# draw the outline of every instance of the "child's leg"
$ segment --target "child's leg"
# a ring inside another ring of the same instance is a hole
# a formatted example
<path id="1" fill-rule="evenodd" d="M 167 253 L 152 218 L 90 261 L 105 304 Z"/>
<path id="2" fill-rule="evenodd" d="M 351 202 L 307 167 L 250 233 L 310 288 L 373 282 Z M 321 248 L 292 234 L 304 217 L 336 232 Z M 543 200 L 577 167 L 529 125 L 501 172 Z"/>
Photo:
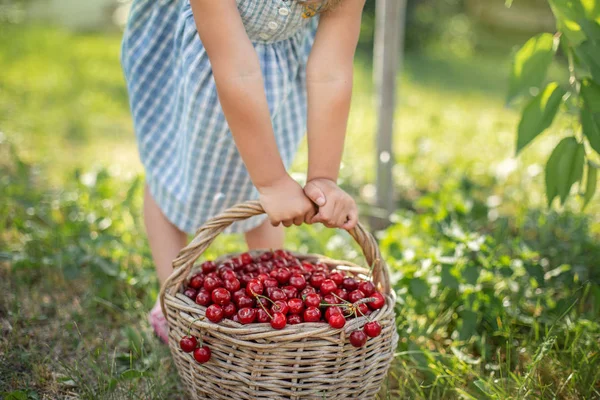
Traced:
<path id="1" fill-rule="evenodd" d="M 187 244 L 187 235 L 181 231 L 166 218 L 152 197 L 146 185 L 144 196 L 144 220 L 151 251 L 159 281 L 161 285 L 165 282 L 172 272 L 172 262 L 176 257 L 181 249 Z"/>
<path id="2" fill-rule="evenodd" d="M 267 218 L 260 226 L 250 231 L 246 232 L 245 237 L 249 250 L 260 249 L 278 249 L 283 248 L 284 242 L 284 230 L 283 226 L 273 227 Z"/>

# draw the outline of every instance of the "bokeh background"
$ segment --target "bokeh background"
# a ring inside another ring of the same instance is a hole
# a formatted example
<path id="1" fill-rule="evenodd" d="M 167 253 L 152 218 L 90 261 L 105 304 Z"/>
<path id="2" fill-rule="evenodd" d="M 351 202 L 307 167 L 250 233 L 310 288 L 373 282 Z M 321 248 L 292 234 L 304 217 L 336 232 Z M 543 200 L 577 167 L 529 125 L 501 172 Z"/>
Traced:
<path id="1" fill-rule="evenodd" d="M 510 7 L 502 0 L 408 0 L 404 63 L 398 73 L 398 100 L 394 134 L 396 211 L 389 227 L 377 233 L 384 254 L 394 273 L 400 341 L 395 361 L 380 398 L 476 399 L 536 398 L 581 399 L 600 398 L 600 206 L 596 198 L 584 212 L 576 195 L 562 207 L 547 208 L 544 192 L 543 167 L 551 151 L 570 126 L 569 120 L 559 118 L 552 128 L 516 158 L 515 146 L 520 107 L 505 106 L 512 55 L 531 35 L 556 29 L 547 0 L 518 0 Z M 154 338 L 145 317 L 159 289 L 141 221 L 143 173 L 137 154 L 125 86 L 119 62 L 120 38 L 130 3 L 122 0 L 0 0 L 0 394 L 10 399 L 102 398 L 183 398 L 181 386 L 167 349 Z M 372 78 L 374 0 L 367 2 L 357 58 L 353 104 L 340 182 L 358 200 L 365 223 L 378 212 L 374 205 L 376 115 Z M 294 250 L 315 252 L 361 262 L 358 252 L 347 234 L 312 225 L 290 229 L 286 246 Z M 244 249 L 240 236 L 220 237 L 207 257 Z M 292 168 L 300 180 L 307 166 L 305 145 Z M 560 56 L 549 72 L 555 80 L 567 80 Z"/>

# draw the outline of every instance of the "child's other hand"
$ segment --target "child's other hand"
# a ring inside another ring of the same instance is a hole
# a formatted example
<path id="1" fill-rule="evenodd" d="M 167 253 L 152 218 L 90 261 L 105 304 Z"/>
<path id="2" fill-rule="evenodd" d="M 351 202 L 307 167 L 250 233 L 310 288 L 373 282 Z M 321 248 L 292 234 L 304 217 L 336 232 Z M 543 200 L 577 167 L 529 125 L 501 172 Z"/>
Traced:
<path id="1" fill-rule="evenodd" d="M 315 223 L 320 222 L 330 228 L 341 228 L 347 230 L 354 228 L 358 221 L 358 211 L 355 201 L 332 180 L 321 178 L 309 180 L 304 189 L 304 193 L 318 206 L 318 213 L 310 219 L 304 220 L 308 223 Z"/>
<path id="2" fill-rule="evenodd" d="M 267 214 L 272 225 L 277 226 L 282 223 L 287 228 L 293 224 L 299 226 L 306 220 L 310 220 L 316 213 L 315 206 L 305 194 L 301 186 L 293 179 L 289 175 L 267 186 L 258 187 L 259 195 L 259 201 Z"/>

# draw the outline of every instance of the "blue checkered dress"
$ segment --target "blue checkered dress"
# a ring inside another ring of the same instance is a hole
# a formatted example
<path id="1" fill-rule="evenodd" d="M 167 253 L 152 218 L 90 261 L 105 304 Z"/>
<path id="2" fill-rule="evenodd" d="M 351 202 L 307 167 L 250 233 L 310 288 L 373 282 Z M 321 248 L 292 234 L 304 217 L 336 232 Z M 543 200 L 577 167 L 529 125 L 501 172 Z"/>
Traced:
<path id="1" fill-rule="evenodd" d="M 146 181 L 154 198 L 168 219 L 183 231 L 192 233 L 208 219 L 236 203 L 257 198 L 258 194 L 238 153 L 218 100 L 210 62 L 196 30 L 189 0 L 134 0 L 123 41 L 121 60 L 126 78 L 139 152 L 146 174 Z M 303 18 L 304 8 L 295 1 L 275 0 L 237 0 L 239 12 L 259 58 L 264 78 L 266 94 L 277 144 L 285 166 L 289 168 L 305 131 L 306 110 L 305 67 L 313 41 L 317 22 L 316 18 Z M 262 218 L 255 218 L 233 226 L 229 232 L 246 232 L 261 223 Z"/>

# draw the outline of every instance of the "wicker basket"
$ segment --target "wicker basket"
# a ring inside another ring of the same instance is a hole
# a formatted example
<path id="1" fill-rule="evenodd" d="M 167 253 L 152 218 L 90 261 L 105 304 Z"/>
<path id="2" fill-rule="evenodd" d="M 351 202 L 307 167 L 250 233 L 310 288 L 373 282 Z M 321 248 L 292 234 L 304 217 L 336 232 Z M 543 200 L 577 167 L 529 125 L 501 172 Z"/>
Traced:
<path id="1" fill-rule="evenodd" d="M 372 274 L 374 282 L 386 297 L 385 306 L 371 314 L 370 318 L 379 321 L 383 329 L 380 336 L 369 339 L 363 348 L 354 348 L 347 339 L 351 332 L 363 326 L 366 321 L 364 317 L 349 320 L 341 330 L 331 328 L 327 323 L 304 323 L 286 326 L 283 330 L 275 330 L 267 323 L 244 325 L 225 319 L 218 324 L 196 319 L 205 315 L 205 308 L 196 304 L 182 293 L 182 287 L 192 271 L 195 262 L 219 234 L 234 222 L 265 213 L 258 202 L 248 202 L 229 209 L 200 228 L 191 243 L 183 249 L 173 263 L 174 271 L 162 287 L 160 295 L 161 304 L 169 325 L 169 344 L 178 372 L 191 399 L 370 399 L 376 396 L 387 373 L 398 340 L 394 312 L 395 295 L 390 289 L 388 268 L 382 259 L 374 238 L 359 225 L 350 233 L 362 249 L 368 264 L 373 266 Z M 179 340 L 191 328 L 192 335 L 201 336 L 212 352 L 212 359 L 206 364 L 197 364 L 191 355 L 179 349 Z M 347 262 L 337 261 L 318 255 L 294 254 L 302 260 L 325 262 L 330 268 L 341 269 L 363 278 L 370 274 L 368 269 Z"/>

